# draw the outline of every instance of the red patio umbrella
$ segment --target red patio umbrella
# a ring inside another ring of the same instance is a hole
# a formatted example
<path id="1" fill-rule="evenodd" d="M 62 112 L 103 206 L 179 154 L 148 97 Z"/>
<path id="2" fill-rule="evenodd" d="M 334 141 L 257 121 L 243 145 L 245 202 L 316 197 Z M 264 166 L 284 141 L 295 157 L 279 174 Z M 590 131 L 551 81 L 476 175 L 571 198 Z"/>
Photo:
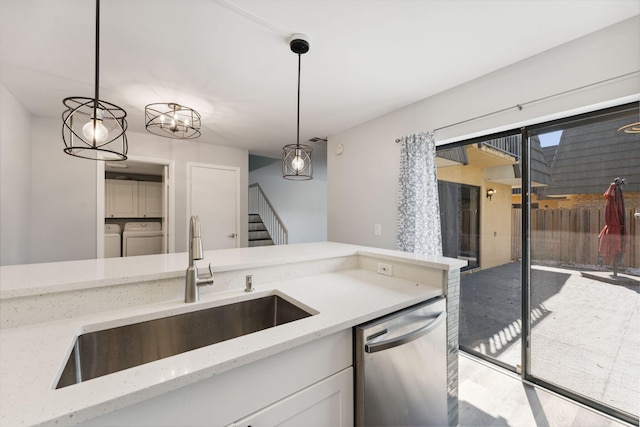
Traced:
<path id="1" fill-rule="evenodd" d="M 606 199 L 605 214 L 605 225 L 599 234 L 599 254 L 603 256 L 606 263 L 613 263 L 614 267 L 614 272 L 617 273 L 617 262 L 619 257 L 625 252 L 626 239 L 624 197 L 621 187 L 624 183 L 624 179 L 616 178 L 610 185 L 604 195 Z"/>

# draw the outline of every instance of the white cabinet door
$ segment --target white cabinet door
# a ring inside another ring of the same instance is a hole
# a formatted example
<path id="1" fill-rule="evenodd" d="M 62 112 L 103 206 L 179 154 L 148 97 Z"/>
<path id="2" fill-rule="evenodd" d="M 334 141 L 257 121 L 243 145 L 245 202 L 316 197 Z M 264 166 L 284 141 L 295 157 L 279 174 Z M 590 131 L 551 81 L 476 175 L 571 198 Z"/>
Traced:
<path id="1" fill-rule="evenodd" d="M 272 419 L 296 420 L 296 424 L 300 426 L 324 424 L 325 426 L 352 425 L 353 419 L 352 329 L 350 328 L 311 342 L 227 371 L 84 422 L 82 426 L 105 427 L 123 426 L 130 427 L 155 426 L 159 427 L 192 426 L 212 426 L 245 425 L 236 420 L 247 421 L 272 408 L 274 412 L 266 422 Z M 262 425 L 262 418 L 256 418 L 255 426 Z M 303 417 L 314 417 L 311 422 L 303 422 Z"/>
<path id="2" fill-rule="evenodd" d="M 106 205 L 107 209 L 106 216 L 114 218 L 130 218 L 138 216 L 138 185 L 137 181 L 114 180 L 107 180 L 105 196 L 111 199 L 106 201 Z"/>
<path id="3" fill-rule="evenodd" d="M 158 218 L 162 217 L 162 198 L 163 192 L 162 183 L 158 182 L 150 182 L 140 181 L 138 184 L 138 213 L 139 217 L 154 218 Z"/>
<path id="4" fill-rule="evenodd" d="M 204 250 L 223 249 L 239 247 L 239 197 L 240 193 L 239 182 L 239 169 L 220 166 L 201 164 L 190 164 L 189 169 L 189 205 L 188 216 L 197 215 L 201 223 L 201 234 Z"/>
<path id="5" fill-rule="evenodd" d="M 314 426 L 352 426 L 354 421 L 353 394 L 353 368 L 350 367 L 330 377 L 304 389 L 260 411 L 234 423 L 234 427 L 254 427 L 279 426 L 283 427 Z"/>

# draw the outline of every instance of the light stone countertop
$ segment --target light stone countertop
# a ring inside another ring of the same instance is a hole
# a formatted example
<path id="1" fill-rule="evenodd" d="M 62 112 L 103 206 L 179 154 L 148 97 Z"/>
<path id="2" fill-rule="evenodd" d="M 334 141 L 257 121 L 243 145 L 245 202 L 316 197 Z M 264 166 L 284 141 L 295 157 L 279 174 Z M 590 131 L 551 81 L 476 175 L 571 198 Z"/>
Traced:
<path id="1" fill-rule="evenodd" d="M 242 288 L 204 294 L 198 303 L 186 304 L 180 299 L 117 309 L 31 325 L 0 330 L 0 426 L 12 426 L 45 424 L 72 425 L 179 388 L 376 318 L 444 293 L 442 286 L 378 274 L 373 271 L 357 268 L 258 284 L 254 293 L 245 293 Z M 72 347 L 75 337 L 82 333 L 264 296 L 272 293 L 281 294 L 318 313 L 310 317 L 111 374 L 82 383 L 56 390 L 55 384 Z M 2 298 L 12 298 L 46 292 L 60 292 L 96 286 L 183 276 L 186 265 L 185 253 L 115 260 L 122 264 L 121 272 L 110 271 L 107 260 L 49 264 L 29 266 L 34 269 L 27 278 L 12 281 L 16 272 L 26 267 L 2 268 Z M 465 262 L 444 258 L 424 257 L 392 251 L 326 242 L 278 247 L 207 251 L 203 266 L 211 258 L 214 272 L 246 269 L 248 274 L 254 267 L 358 255 L 370 256 L 381 260 L 398 261 L 429 269 L 448 271 L 460 268 Z M 29 279 L 36 286 L 28 287 Z"/>
<path id="2" fill-rule="evenodd" d="M 0 267 L 0 299 L 12 298 L 107 286 L 118 284 L 183 277 L 188 264 L 188 253 L 173 253 L 158 255 L 99 259 L 6 266 Z M 396 252 L 330 242 L 285 245 L 205 251 L 205 259 L 197 262 L 200 269 L 211 263 L 214 272 L 255 268 L 257 267 L 338 257 L 356 254 L 360 248 L 392 253 Z"/>

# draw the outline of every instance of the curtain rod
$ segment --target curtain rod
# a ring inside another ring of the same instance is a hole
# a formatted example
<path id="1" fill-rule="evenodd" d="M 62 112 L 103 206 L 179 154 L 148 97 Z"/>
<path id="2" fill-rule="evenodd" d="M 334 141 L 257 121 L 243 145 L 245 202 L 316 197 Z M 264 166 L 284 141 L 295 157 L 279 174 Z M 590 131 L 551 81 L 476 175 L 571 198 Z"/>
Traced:
<path id="1" fill-rule="evenodd" d="M 614 77 L 613 77 L 593 83 L 582 86 L 540 98 L 498 110 L 461 121 L 434 129 L 433 132 L 453 127 L 470 122 L 508 111 L 517 108 L 520 112 L 524 106 L 547 100 L 556 97 L 579 91 L 588 88 L 596 86 L 616 80 L 621 79 L 640 73 L 640 71 L 634 71 Z M 402 141 L 401 139 L 396 139 L 395 142 L 398 143 Z"/>

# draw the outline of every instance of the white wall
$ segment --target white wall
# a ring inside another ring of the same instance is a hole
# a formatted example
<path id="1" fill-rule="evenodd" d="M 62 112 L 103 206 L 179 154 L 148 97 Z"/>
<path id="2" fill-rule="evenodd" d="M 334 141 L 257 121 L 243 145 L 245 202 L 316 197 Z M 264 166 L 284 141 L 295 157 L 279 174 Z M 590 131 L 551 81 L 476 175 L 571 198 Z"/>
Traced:
<path id="1" fill-rule="evenodd" d="M 400 148 L 395 139 L 417 132 L 431 130 L 492 112 L 640 70 L 640 16 L 628 20 L 507 67 L 480 78 L 395 111 L 330 137 L 328 145 L 327 193 L 328 240 L 385 248 L 395 248 L 397 184 Z M 616 102 L 636 100 L 640 97 L 640 76 L 636 75 L 525 106 L 521 111 L 514 107 L 510 111 L 437 132 L 436 137 L 439 144 L 570 115 Z M 382 224 L 382 236 L 374 236 L 374 224 Z M 334 153 L 338 144 L 344 145 L 344 153 L 339 156 Z"/>
<path id="2" fill-rule="evenodd" d="M 282 179 L 282 167 L 280 161 L 253 171 L 249 172 L 249 184 L 258 183 L 288 229 L 289 243 L 299 243 L 323 241 L 327 241 L 327 190 L 326 145 L 318 145 L 313 147 L 314 179 L 307 181 L 294 181 Z"/>
<path id="3" fill-rule="evenodd" d="M 4 264 L 4 247 L 15 244 L 14 239 L 6 238 L 5 229 L 9 230 L 19 226 L 30 242 L 30 253 L 27 259 L 22 258 L 14 263 L 28 263 L 88 259 L 96 258 L 96 231 L 97 179 L 96 162 L 67 155 L 61 150 L 64 146 L 61 136 L 61 119 L 31 117 L 31 132 L 27 124 L 14 132 L 18 136 L 8 137 L 6 145 L 3 132 L 2 185 L 1 204 L 3 208 L 2 237 L 3 259 Z M 186 162 L 194 162 L 239 167 L 241 175 L 241 218 L 247 218 L 248 154 L 246 150 L 211 145 L 203 135 L 197 142 L 175 140 L 144 133 L 127 132 L 130 156 L 175 160 L 175 232 L 176 252 L 186 251 L 186 217 L 187 177 Z M 10 168 L 5 169 L 5 150 L 15 150 L 18 143 L 25 146 L 31 154 L 30 160 L 23 159 L 21 167 L 31 171 L 30 184 L 21 185 L 20 191 L 4 191 L 5 176 L 10 174 Z M 26 208 L 21 209 L 23 216 L 10 215 L 5 220 L 4 207 L 19 203 L 24 206 L 23 196 L 30 202 L 30 215 Z M 241 237 L 245 247 L 248 227 L 246 222 L 241 222 Z M 3 109 L 0 115 L 2 122 L 15 119 Z"/>
<path id="4" fill-rule="evenodd" d="M 63 152 L 64 145 L 61 134 L 62 120 L 32 117 L 32 134 L 31 145 L 32 149 L 31 178 L 31 246 L 30 263 L 87 259 L 96 258 L 96 165 L 94 161 L 69 156 Z M 5 203 L 5 196 L 2 194 L 2 202 Z"/>
<path id="5" fill-rule="evenodd" d="M 0 265 L 22 264 L 28 262 L 30 246 L 30 229 L 29 224 L 31 209 L 31 196 L 28 190 L 31 186 L 30 114 L 4 86 L 0 83 L 0 194 L 2 198 L 0 205 Z M 5 204 L 5 197 L 12 202 Z"/>

